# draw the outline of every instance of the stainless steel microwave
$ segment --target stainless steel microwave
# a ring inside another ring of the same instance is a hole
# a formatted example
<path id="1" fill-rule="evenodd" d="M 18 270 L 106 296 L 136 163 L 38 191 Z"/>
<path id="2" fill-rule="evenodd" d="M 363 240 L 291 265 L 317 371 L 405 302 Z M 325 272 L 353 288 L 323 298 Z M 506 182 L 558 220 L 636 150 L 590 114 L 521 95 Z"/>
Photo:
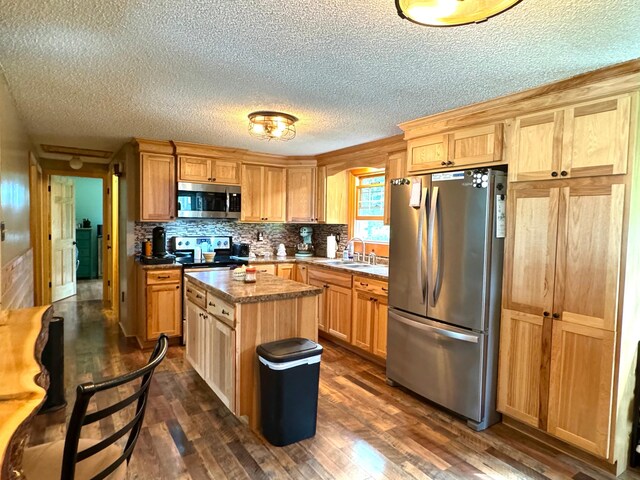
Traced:
<path id="1" fill-rule="evenodd" d="M 239 186 L 200 184 L 194 183 L 178 182 L 178 218 L 216 218 L 239 219 L 241 210 L 241 191 Z"/>

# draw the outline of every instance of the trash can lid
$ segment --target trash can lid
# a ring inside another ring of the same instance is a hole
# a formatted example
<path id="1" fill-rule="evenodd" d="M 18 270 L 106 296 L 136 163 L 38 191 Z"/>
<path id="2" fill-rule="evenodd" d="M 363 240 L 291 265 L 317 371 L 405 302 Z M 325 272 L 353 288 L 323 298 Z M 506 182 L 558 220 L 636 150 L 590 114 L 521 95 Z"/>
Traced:
<path id="1" fill-rule="evenodd" d="M 310 357 L 321 354 L 323 350 L 322 346 L 310 340 L 303 338 L 291 338 L 280 340 L 259 345 L 257 348 L 258 355 L 271 362 L 276 363 L 281 363 Z"/>

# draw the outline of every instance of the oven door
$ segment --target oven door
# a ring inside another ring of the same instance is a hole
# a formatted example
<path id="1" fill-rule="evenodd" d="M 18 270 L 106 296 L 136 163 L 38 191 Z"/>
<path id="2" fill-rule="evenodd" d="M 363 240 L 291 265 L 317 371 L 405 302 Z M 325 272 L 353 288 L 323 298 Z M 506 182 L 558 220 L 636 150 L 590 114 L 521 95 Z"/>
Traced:
<path id="1" fill-rule="evenodd" d="M 239 198 L 233 202 L 238 211 L 236 214 L 229 214 L 230 206 L 230 198 L 229 189 L 238 190 L 238 198 L 239 196 L 239 187 L 231 187 L 223 185 L 193 184 L 193 183 L 178 182 L 178 218 L 239 218 Z"/>

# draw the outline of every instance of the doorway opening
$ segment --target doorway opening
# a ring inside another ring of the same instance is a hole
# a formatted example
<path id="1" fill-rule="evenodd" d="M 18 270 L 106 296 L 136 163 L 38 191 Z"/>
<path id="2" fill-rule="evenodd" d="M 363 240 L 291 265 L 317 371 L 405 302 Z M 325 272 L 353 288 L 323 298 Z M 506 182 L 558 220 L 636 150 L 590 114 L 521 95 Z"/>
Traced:
<path id="1" fill-rule="evenodd" d="M 53 175 L 50 178 L 51 198 L 51 300 L 55 302 L 79 294 L 85 295 L 89 293 L 96 299 L 103 299 L 102 279 L 104 274 L 104 263 L 103 258 L 104 244 L 103 227 L 104 223 L 103 186 L 103 178 Z"/>

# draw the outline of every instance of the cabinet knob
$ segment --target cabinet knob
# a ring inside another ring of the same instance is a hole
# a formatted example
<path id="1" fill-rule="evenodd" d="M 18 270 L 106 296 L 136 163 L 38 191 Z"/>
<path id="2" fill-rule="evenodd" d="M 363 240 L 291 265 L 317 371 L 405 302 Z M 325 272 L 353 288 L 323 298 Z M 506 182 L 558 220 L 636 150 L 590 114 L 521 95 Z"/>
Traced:
<path id="1" fill-rule="evenodd" d="M 212 183 L 213 182 L 217 181 L 216 180 L 215 176 L 214 178 L 211 178 Z"/>
<path id="2" fill-rule="evenodd" d="M 176 289 L 179 289 L 180 287 L 180 285 L 176 285 Z"/>
<path id="3" fill-rule="evenodd" d="M 442 166 L 446 166 L 447 164 L 447 162 L 443 161 L 441 163 Z"/>
<path id="4" fill-rule="evenodd" d="M 220 312 L 224 315 L 228 315 L 231 314 L 227 311 L 223 309 L 222 308 L 222 312 Z"/>
<path id="5" fill-rule="evenodd" d="M 544 317 L 549 317 L 550 315 L 550 313 L 546 311 L 544 311 L 543 314 Z"/>
<path id="6" fill-rule="evenodd" d="M 556 177 L 558 176 L 558 172 L 554 171 L 552 171 L 551 174 L 552 177 Z"/>
<path id="7" fill-rule="evenodd" d="M 558 313 L 553 313 L 552 317 L 555 319 L 556 319 L 560 318 L 560 314 Z"/>
<path id="8" fill-rule="evenodd" d="M 560 175 L 564 177 L 568 175 L 568 172 L 563 170 L 564 171 L 561 171 Z"/>
<path id="9" fill-rule="evenodd" d="M 452 166 L 456 164 L 452 161 L 447 161 L 447 165 L 450 166 Z"/>

